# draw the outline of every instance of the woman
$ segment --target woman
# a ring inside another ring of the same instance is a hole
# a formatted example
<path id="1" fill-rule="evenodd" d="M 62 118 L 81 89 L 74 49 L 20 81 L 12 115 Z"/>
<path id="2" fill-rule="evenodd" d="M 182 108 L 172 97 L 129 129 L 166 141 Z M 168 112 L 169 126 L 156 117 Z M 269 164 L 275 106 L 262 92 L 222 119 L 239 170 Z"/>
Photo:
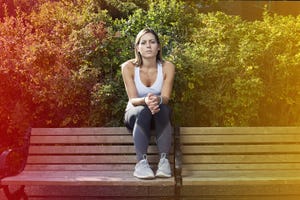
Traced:
<path id="1" fill-rule="evenodd" d="M 170 62 L 162 60 L 161 45 L 157 34 L 151 29 L 147 28 L 140 31 L 136 37 L 135 46 L 135 59 L 129 60 L 122 64 L 122 74 L 129 101 L 128 102 L 125 114 L 125 124 L 128 129 L 132 130 L 137 159 L 137 163 L 134 172 L 134 176 L 144 179 L 151 179 L 155 177 L 171 177 L 171 171 L 168 158 L 171 145 L 172 131 L 170 120 L 170 109 L 167 105 L 171 95 L 175 72 L 175 66 Z M 154 129 L 156 134 L 156 140 L 160 156 L 160 160 L 155 175 L 149 165 L 147 158 L 147 150 L 149 143 L 151 129 Z"/>

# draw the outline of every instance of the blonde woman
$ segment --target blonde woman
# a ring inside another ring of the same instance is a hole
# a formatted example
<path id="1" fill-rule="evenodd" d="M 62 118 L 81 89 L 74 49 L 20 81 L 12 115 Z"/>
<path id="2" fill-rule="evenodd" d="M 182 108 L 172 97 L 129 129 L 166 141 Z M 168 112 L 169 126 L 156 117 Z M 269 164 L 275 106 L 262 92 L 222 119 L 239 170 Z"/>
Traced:
<path id="1" fill-rule="evenodd" d="M 142 179 L 151 179 L 157 177 L 171 177 L 172 175 L 168 158 L 171 145 L 172 131 L 170 120 L 170 109 L 168 105 L 172 90 L 175 72 L 175 65 L 162 59 L 161 46 L 158 35 L 151 29 L 147 28 L 140 31 L 136 37 L 135 46 L 135 59 L 129 60 L 122 64 L 122 74 L 129 101 L 128 102 L 125 113 L 125 125 L 133 134 L 134 144 L 136 152 L 137 162 L 133 175 Z M 155 174 L 150 167 L 147 158 L 147 150 L 149 143 L 151 129 L 155 130 L 160 159 L 157 170 Z"/>

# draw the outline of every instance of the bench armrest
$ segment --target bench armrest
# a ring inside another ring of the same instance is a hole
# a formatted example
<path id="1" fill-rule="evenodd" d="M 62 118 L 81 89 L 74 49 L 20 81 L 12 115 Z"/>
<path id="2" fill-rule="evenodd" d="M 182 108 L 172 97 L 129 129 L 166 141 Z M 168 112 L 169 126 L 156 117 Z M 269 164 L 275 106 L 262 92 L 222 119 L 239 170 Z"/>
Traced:
<path id="1" fill-rule="evenodd" d="M 28 154 L 29 140 L 31 132 L 31 128 L 29 128 L 25 131 L 23 139 L 25 144 L 19 147 L 15 147 L 7 149 L 0 154 L 0 178 L 17 174 L 21 172 L 25 167 L 25 166 L 27 159 Z M 14 160 L 17 156 L 18 160 Z"/>
<path id="2" fill-rule="evenodd" d="M 182 168 L 182 153 L 181 149 L 180 134 L 180 129 L 178 126 L 174 128 L 174 133 L 175 139 L 174 143 L 175 143 L 174 147 L 175 151 L 174 150 L 175 156 L 175 178 L 177 187 L 180 187 L 182 184 L 182 174 L 181 176 Z"/>
<path id="3" fill-rule="evenodd" d="M 12 151 L 12 149 L 8 149 L 4 151 L 0 154 L 0 178 L 2 178 L 6 176 L 8 171 L 8 167 L 9 168 L 7 164 L 7 160 L 8 156 Z"/>

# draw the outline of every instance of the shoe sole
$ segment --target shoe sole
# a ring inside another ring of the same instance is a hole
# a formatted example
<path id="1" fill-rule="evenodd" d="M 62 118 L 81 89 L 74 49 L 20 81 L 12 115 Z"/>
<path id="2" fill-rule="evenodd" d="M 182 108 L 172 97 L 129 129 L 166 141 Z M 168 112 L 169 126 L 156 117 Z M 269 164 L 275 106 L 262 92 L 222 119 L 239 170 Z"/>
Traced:
<path id="1" fill-rule="evenodd" d="M 141 179 L 150 180 L 155 178 L 155 176 L 139 176 L 134 174 L 134 177 Z"/>
<path id="2" fill-rule="evenodd" d="M 156 175 L 156 177 L 161 178 L 169 178 L 173 176 L 169 174 L 165 174 L 161 172 L 158 172 Z"/>

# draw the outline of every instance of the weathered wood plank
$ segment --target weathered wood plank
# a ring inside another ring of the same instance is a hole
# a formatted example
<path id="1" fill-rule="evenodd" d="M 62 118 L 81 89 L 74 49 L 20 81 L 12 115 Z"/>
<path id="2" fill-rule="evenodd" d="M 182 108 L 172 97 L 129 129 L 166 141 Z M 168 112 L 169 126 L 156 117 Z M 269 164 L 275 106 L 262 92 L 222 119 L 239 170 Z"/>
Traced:
<path id="1" fill-rule="evenodd" d="M 125 197 L 125 194 L 121 196 L 112 196 L 114 195 L 106 196 L 99 195 L 83 196 L 84 195 L 76 196 L 75 197 L 70 195 L 71 196 L 35 196 L 35 194 L 34 193 L 32 197 L 31 195 L 28 196 L 30 200 L 77 200 L 81 199 L 88 200 L 100 200 L 98 199 L 105 200 L 136 200 L 137 198 L 132 195 L 128 197 Z M 161 196 L 150 197 L 142 196 L 138 196 L 138 200 L 172 200 L 176 199 L 173 197 L 169 197 L 165 196 L 161 197 Z M 98 187 L 97 190 L 100 189 L 100 190 L 102 189 Z M 284 200 L 288 200 L 290 199 L 286 199 Z M 89 193 L 92 194 L 94 193 Z M 165 194 L 167 193 L 162 193 Z"/>
<path id="2" fill-rule="evenodd" d="M 135 150 L 133 145 L 117 145 L 113 146 L 109 145 L 70 145 L 72 146 L 66 145 L 56 145 L 54 146 L 31 146 L 29 150 L 29 154 L 45 154 L 43 155 L 50 154 L 57 154 L 55 155 L 62 154 L 62 155 L 69 154 L 110 154 L 123 153 L 125 152 L 129 154 L 134 154 Z M 157 152 L 157 148 L 151 146 L 149 149 L 150 152 Z"/>
<path id="3" fill-rule="evenodd" d="M 31 146 L 29 150 L 29 154 L 41 154 L 45 155 L 48 154 L 52 155 L 54 154 L 58 155 L 73 154 L 125 154 L 123 153 L 131 154 L 135 154 L 135 150 L 133 145 L 90 145 L 86 146 L 82 145 L 74 145 L 68 146 L 70 145 L 56 145 L 54 146 Z M 150 145 L 148 149 L 148 153 L 153 154 L 158 153 L 158 149 L 156 145 Z M 171 153 L 174 152 L 172 148 Z"/>
<path id="4" fill-rule="evenodd" d="M 113 164 L 111 163 L 117 164 L 121 164 L 136 163 L 136 156 L 134 155 L 129 155 L 126 154 L 122 155 L 108 155 L 110 156 L 104 155 L 77 155 L 71 156 L 73 155 L 67 156 L 63 155 L 53 156 L 29 156 L 27 160 L 28 165 L 29 164 L 81 164 L 106 164 L 104 163 Z M 159 158 L 158 155 L 149 155 L 148 158 L 149 162 L 157 162 Z M 173 156 L 171 154 L 170 158 L 170 162 L 174 161 L 173 160 Z"/>
<path id="5" fill-rule="evenodd" d="M 259 144 L 272 143 L 299 143 L 300 141 L 300 134 L 294 135 L 284 134 L 280 135 L 276 135 L 272 134 L 255 136 L 256 135 L 224 135 L 220 134 L 222 135 L 191 135 L 183 136 L 180 138 L 181 142 L 183 145 L 188 144 L 215 144 L 219 143 L 223 144 L 227 143 L 246 144 L 250 144 L 255 143 Z"/>
<path id="6" fill-rule="evenodd" d="M 191 164 L 185 164 L 183 165 L 184 169 L 182 170 L 187 171 L 195 171 L 199 170 L 203 171 L 212 170 L 300 170 L 300 163 L 260 163 L 256 164 L 250 163 L 238 163 L 228 164 L 224 163 L 212 164 L 207 164 L 203 163 L 199 164 L 193 164 L 195 163 Z"/>
<path id="7" fill-rule="evenodd" d="M 184 155 L 183 160 L 184 163 L 189 163 L 187 164 L 196 163 L 209 163 L 213 164 L 222 163 L 300 163 L 300 154 L 268 154 L 264 155 Z"/>
<path id="8" fill-rule="evenodd" d="M 220 185 L 201 185 L 195 186 L 197 185 L 182 188 L 181 193 L 183 197 L 187 196 L 192 197 L 198 197 L 198 199 L 203 199 L 200 197 L 205 196 L 203 197 L 212 196 L 210 197 L 216 196 L 222 199 L 225 195 L 229 200 L 231 196 L 235 197 L 238 196 L 242 196 L 246 198 L 250 197 L 254 197 L 261 196 L 259 197 L 272 196 L 276 196 L 281 197 L 282 200 L 287 200 L 283 197 L 288 196 L 300 196 L 300 184 L 290 184 L 282 182 L 281 184 L 275 183 L 277 182 L 265 184 L 254 184 L 248 185 L 240 184 L 242 185 L 234 184 L 222 185 L 222 181 Z M 254 198 L 249 198 L 252 199 Z"/>
<path id="9" fill-rule="evenodd" d="M 81 127 L 79 128 L 33 128 L 31 134 L 32 135 L 52 135 L 50 136 L 57 135 L 65 136 L 68 135 L 131 135 L 131 133 L 124 127 L 89 127 L 83 128 L 85 127 Z"/>
<path id="10" fill-rule="evenodd" d="M 263 134 L 267 135 L 269 134 L 273 135 L 276 134 L 280 135 L 289 134 L 299 134 L 300 132 L 300 127 L 180 127 L 180 134 L 183 135 L 194 135 L 192 134 L 201 135 L 212 135 L 216 134 L 221 135 L 228 135 L 235 134 L 233 135 L 242 134 L 240 135 L 247 134 Z"/>
<path id="11" fill-rule="evenodd" d="M 122 170 L 129 171 L 133 171 L 134 167 L 135 167 L 135 163 L 127 164 L 107 164 L 109 163 L 101 164 L 86 164 L 88 163 L 82 164 L 78 164 L 74 163 L 76 164 L 48 164 L 44 165 L 40 164 L 27 164 L 25 170 L 28 171 L 124 171 Z M 152 166 L 155 167 L 155 166 L 156 165 Z"/>
<path id="12" fill-rule="evenodd" d="M 193 197 L 187 196 L 183 196 L 182 194 L 182 199 L 187 200 L 200 200 L 198 199 L 205 200 L 298 200 L 300 199 L 300 195 L 291 195 L 287 194 L 279 195 L 250 195 L 252 194 L 245 195 L 241 196 L 243 195 L 229 194 L 231 195 L 204 195 Z"/>
<path id="13" fill-rule="evenodd" d="M 122 135 L 118 136 L 111 135 L 113 136 L 83 136 L 79 135 L 81 136 L 31 136 L 30 141 L 31 145 L 38 144 L 133 144 L 133 140 L 131 135 L 126 136 Z"/>
<path id="14" fill-rule="evenodd" d="M 38 198 L 45 200 L 53 199 L 54 200 L 79 199 L 88 200 L 92 199 L 111 200 L 137 200 L 155 200 L 159 199 L 168 200 L 174 200 L 173 196 L 174 192 L 174 188 L 171 186 L 162 186 L 164 187 L 156 186 L 137 186 L 139 187 L 131 186 L 62 186 L 27 186 L 25 189 L 28 195 L 30 200 Z"/>
<path id="15" fill-rule="evenodd" d="M 125 171 L 131 171 L 133 172 L 135 165 L 135 163 L 127 164 L 112 164 L 107 163 L 103 164 L 50 164 L 43 165 L 41 164 L 35 165 L 37 164 L 27 164 L 25 170 L 28 171 Z M 151 168 L 156 171 L 158 162 L 151 162 L 153 163 L 149 163 Z"/>
<path id="16" fill-rule="evenodd" d="M 77 163 L 82 164 L 88 164 L 103 163 L 101 164 L 108 163 L 132 163 L 136 162 L 135 157 L 135 155 L 113 155 L 109 156 L 103 155 L 88 155 L 84 156 L 84 155 L 67 156 L 63 155 L 58 155 L 60 156 L 29 156 L 27 162 L 29 164 L 39 164 L 43 163 L 54 164 L 69 164 L 73 163 L 73 164 Z"/>
<path id="17" fill-rule="evenodd" d="M 143 180 L 136 178 L 132 175 L 132 171 L 42 171 L 44 172 L 36 171 L 26 171 L 16 176 L 8 177 L 2 180 L 1 179 L 1 184 L 5 184 L 20 185 L 24 184 L 29 185 L 69 185 L 100 186 L 158 186 L 158 185 L 162 187 L 167 186 L 174 186 L 174 178 L 157 179 L 149 180 Z"/>
<path id="18" fill-rule="evenodd" d="M 74 200 L 78 199 L 91 200 L 100 200 L 98 199 L 105 200 L 136 200 L 137 198 L 132 195 L 128 197 L 125 197 L 125 194 L 121 196 L 111 196 L 113 195 L 108 196 L 96 195 L 85 196 L 81 195 L 79 196 L 77 195 L 76 197 L 72 196 L 36 196 L 35 193 L 37 192 L 33 193 L 33 196 L 30 195 L 28 196 L 30 200 Z M 165 196 L 161 197 L 160 196 L 150 197 L 142 196 L 138 196 L 138 200 L 174 200 L 174 197 L 169 197 Z M 103 189 L 98 187 L 97 189 L 99 189 L 103 191 Z M 92 194 L 94 193 L 90 193 L 88 194 Z M 290 199 L 286 199 L 284 200 L 288 200 Z M 162 193 L 165 194 L 167 193 Z"/>
<path id="19" fill-rule="evenodd" d="M 122 144 L 133 144 L 133 139 L 131 135 L 117 135 L 93 136 L 75 136 L 71 135 L 73 136 L 31 136 L 30 141 L 31 145 L 50 144 L 79 144 L 77 145 L 84 144 L 111 144 L 115 145 Z M 153 136 L 151 139 L 151 143 L 149 144 L 155 144 L 155 140 Z"/>
<path id="20" fill-rule="evenodd" d="M 181 149 L 184 154 L 197 154 L 201 153 L 203 154 L 210 153 L 225 154 L 240 153 L 238 154 L 247 153 L 245 154 L 252 153 L 271 153 L 269 152 L 276 153 L 300 153 L 300 144 L 280 144 L 264 145 L 260 144 L 254 145 L 249 144 L 241 145 L 226 145 L 220 144 L 222 145 L 182 145 Z"/>
<path id="21" fill-rule="evenodd" d="M 210 171 L 185 171 L 183 175 L 184 176 L 183 183 L 185 185 L 201 185 L 205 186 L 212 185 L 249 185 L 272 184 L 286 184 L 288 180 L 288 184 L 300 184 L 300 175 L 298 170 L 245 170 L 243 171 L 239 170 L 235 170 L 227 171 L 229 170 L 219 171 L 212 170 Z"/>

